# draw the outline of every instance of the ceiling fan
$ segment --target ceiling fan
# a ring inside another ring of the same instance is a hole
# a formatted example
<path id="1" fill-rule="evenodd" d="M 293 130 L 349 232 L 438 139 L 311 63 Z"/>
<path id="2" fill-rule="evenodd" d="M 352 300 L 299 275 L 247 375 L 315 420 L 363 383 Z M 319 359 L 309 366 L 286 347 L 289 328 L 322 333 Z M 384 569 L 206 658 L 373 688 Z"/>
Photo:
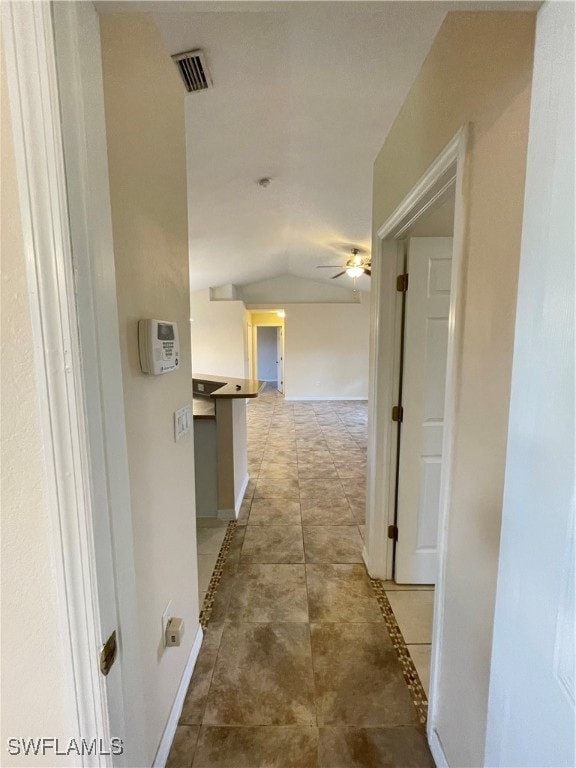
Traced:
<path id="1" fill-rule="evenodd" d="M 371 260 L 369 256 L 367 259 L 360 255 L 360 250 L 352 247 L 351 252 L 352 256 L 347 261 L 342 272 L 341 271 L 330 279 L 335 279 L 345 274 L 355 279 L 366 273 L 369 278 L 371 275 Z M 323 265 L 316 268 L 325 268 L 336 269 L 340 268 L 340 265 Z"/>

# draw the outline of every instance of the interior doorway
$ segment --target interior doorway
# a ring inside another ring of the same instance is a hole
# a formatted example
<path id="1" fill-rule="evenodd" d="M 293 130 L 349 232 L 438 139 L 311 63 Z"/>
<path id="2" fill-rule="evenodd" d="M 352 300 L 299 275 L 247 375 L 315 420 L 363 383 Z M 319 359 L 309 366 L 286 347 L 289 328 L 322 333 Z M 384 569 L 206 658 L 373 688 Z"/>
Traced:
<path id="1" fill-rule="evenodd" d="M 445 557 L 452 492 L 453 447 L 457 412 L 455 395 L 460 370 L 464 268 L 466 161 L 468 129 L 464 125 L 377 232 L 377 257 L 373 262 L 372 325 L 380 330 L 373 337 L 367 499 L 367 543 L 364 557 L 371 576 L 384 580 L 384 589 L 429 699 L 427 730 L 433 755 L 441 755 L 436 729 L 438 692 L 444 672 L 442 661 L 442 632 L 445 595 Z M 425 636 L 408 639 L 414 633 L 409 626 Z"/>
<path id="2" fill-rule="evenodd" d="M 441 208 L 424 217 L 417 229 L 423 233 L 442 232 L 441 236 L 414 236 L 411 231 L 405 242 L 405 266 L 397 299 L 401 304 L 401 358 L 398 387 L 399 392 L 394 529 L 393 552 L 393 581 L 403 584 L 435 584 L 436 576 L 445 397 L 453 238 L 454 199 L 452 194 Z"/>
<path id="3" fill-rule="evenodd" d="M 279 392 L 283 392 L 283 331 L 281 326 L 256 326 L 257 372 L 257 378 L 276 388 Z"/>
<path id="4" fill-rule="evenodd" d="M 248 324 L 250 336 L 248 347 L 250 377 L 266 382 L 271 387 L 284 394 L 285 366 L 285 321 L 286 313 L 282 308 L 272 310 L 249 310 Z"/>

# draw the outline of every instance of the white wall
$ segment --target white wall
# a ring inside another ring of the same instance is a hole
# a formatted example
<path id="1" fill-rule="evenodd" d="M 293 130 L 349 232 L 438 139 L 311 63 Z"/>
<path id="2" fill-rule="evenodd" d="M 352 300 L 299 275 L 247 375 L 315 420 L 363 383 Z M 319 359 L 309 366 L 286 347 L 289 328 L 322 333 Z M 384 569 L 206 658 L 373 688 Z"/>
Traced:
<path id="1" fill-rule="evenodd" d="M 284 371 L 285 393 L 286 399 L 366 399 L 368 395 L 368 355 L 370 311 L 368 294 L 360 294 L 362 303 L 299 303 L 286 305 Z M 192 293 L 192 312 L 193 370 L 199 373 L 244 377 L 248 375 L 247 354 L 247 313 L 242 301 L 209 301 L 209 290 Z M 271 297 L 262 292 L 263 303 L 271 305 Z M 261 322 L 253 317 L 262 313 L 255 312 L 250 322 Z M 305 282 L 297 278 L 298 284 Z"/>
<path id="2" fill-rule="evenodd" d="M 17 185 L 4 59 L 0 51 L 1 181 L 1 325 L 0 370 L 2 398 L 0 455 L 1 459 L 1 649 L 2 666 L 0 749 L 0 763 L 4 766 L 46 766 L 74 765 L 75 760 L 49 754 L 45 757 L 10 757 L 7 752 L 7 738 L 58 736 L 66 740 L 79 736 L 70 660 L 66 652 L 68 642 L 60 622 L 59 591 L 56 580 L 56 532 L 52 530 L 48 510 L 49 503 L 41 433 L 41 416 L 35 372 L 34 349 Z"/>
<path id="3" fill-rule="evenodd" d="M 493 647 L 485 766 L 576 766 L 574 650 L 575 626 L 574 601 L 575 476 L 574 275 L 574 5 L 570 3 L 545 3 L 538 15 L 525 203 L 515 341 L 504 503 Z"/>
<path id="4" fill-rule="evenodd" d="M 247 374 L 247 339 L 246 310 L 242 301 L 210 301 L 210 289 L 205 289 L 191 293 L 191 331 L 193 351 L 192 365 L 194 373 L 200 373 L 244 378 Z"/>
<path id="5" fill-rule="evenodd" d="M 295 304 L 286 307 L 285 331 L 285 353 L 284 368 L 285 396 L 287 400 L 310 399 L 366 399 L 368 395 L 369 337 L 370 307 L 368 296 L 363 295 L 362 304 Z"/>
<path id="6" fill-rule="evenodd" d="M 187 219 L 186 156 L 184 129 L 184 91 L 152 21 L 145 14 L 106 15 L 101 18 L 102 57 L 115 263 L 134 538 L 134 546 L 147 728 L 146 757 L 151 765 L 161 739 L 199 627 L 197 575 L 193 434 L 175 443 L 173 431 L 173 412 L 192 400 Z M 137 338 L 137 319 L 150 317 L 177 321 L 179 329 L 182 360 L 178 371 L 153 378 L 140 372 Z M 184 618 L 185 632 L 181 647 L 164 649 L 160 618 L 170 599 L 174 615 Z"/>
<path id="7" fill-rule="evenodd" d="M 236 286 L 237 297 L 246 303 L 255 306 L 266 304 L 281 306 L 287 303 L 359 303 L 361 299 L 359 292 L 354 292 L 352 280 L 345 275 L 333 282 L 323 282 L 306 279 L 289 274 L 283 274 L 270 279 Z M 364 291 L 369 289 L 369 281 L 364 276 L 361 280 Z"/>
<path id="8" fill-rule="evenodd" d="M 437 734 L 449 766 L 481 766 L 484 753 L 492 636 L 506 449 L 516 295 L 520 247 L 534 39 L 535 15 L 529 13 L 449 12 L 375 163 L 373 224 L 376 232 L 465 122 L 471 124 L 468 160 L 469 182 L 466 191 L 466 237 L 464 259 L 465 277 L 462 350 L 455 393 L 456 409 L 450 513 L 447 525 L 444 611 L 441 617 L 442 644 L 434 715 L 429 727 Z"/>
<path id="9" fill-rule="evenodd" d="M 257 327 L 257 345 L 258 367 L 257 376 L 259 380 L 268 381 L 277 381 L 277 367 L 276 363 L 277 357 L 277 338 L 278 334 L 277 327 L 270 326 L 268 327 Z"/>

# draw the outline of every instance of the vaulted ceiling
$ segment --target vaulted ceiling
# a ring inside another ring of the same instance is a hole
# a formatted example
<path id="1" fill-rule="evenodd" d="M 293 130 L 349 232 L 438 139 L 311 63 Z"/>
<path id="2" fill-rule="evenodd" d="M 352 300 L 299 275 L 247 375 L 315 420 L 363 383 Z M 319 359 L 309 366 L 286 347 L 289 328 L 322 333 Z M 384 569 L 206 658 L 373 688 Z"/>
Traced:
<path id="1" fill-rule="evenodd" d="M 150 8 L 169 55 L 199 48 L 205 52 L 214 87 L 209 90 L 185 95 L 189 190 L 189 222 L 192 290 L 231 283 L 241 284 L 288 273 L 316 280 L 328 280 L 340 270 L 316 269 L 319 265 L 343 265 L 354 246 L 369 254 L 371 242 L 372 167 L 374 161 L 441 24 L 447 9 L 434 3 L 396 2 L 336 2 L 290 2 L 130 3 L 131 9 Z M 369 277 L 360 277 L 357 288 L 369 290 Z M 334 282 L 348 287 L 352 280 L 344 275 Z M 265 176 L 271 180 L 264 189 L 256 183 Z"/>
<path id="2" fill-rule="evenodd" d="M 327 281 L 340 270 L 316 269 L 320 265 L 342 265 L 354 245 L 370 252 L 372 177 L 373 163 L 444 17 L 446 11 L 420 3 L 299 2 L 263 4 L 256 2 L 230 12 L 235 3 L 214 4 L 215 11 L 158 12 L 153 16 L 170 55 L 200 47 L 205 53 L 214 88 L 186 96 L 186 127 L 187 131 L 192 289 L 230 283 L 244 283 L 286 273 Z M 369 289 L 369 278 L 361 277 L 358 288 Z M 265 176 L 272 180 L 266 189 L 256 183 Z M 352 282 L 345 275 L 337 283 Z"/>

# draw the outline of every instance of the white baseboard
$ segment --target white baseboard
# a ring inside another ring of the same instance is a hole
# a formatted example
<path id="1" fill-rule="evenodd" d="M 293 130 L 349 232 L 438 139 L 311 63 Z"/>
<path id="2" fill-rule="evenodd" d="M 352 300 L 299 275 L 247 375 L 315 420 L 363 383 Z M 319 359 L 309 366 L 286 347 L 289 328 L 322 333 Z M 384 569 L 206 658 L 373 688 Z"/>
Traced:
<path id="1" fill-rule="evenodd" d="M 428 734 L 428 742 L 435 764 L 439 768 L 450 768 L 436 730 L 434 728 L 430 728 Z"/>
<path id="2" fill-rule="evenodd" d="M 362 553 L 362 557 L 367 570 L 369 576 L 372 576 L 368 553 L 366 546 L 363 546 Z"/>
<path id="3" fill-rule="evenodd" d="M 385 569 L 382 568 L 382 564 L 378 562 L 375 566 L 370 559 L 369 553 L 366 545 L 364 545 L 362 552 L 362 557 L 368 573 L 371 578 L 380 580 L 385 581 L 389 578 L 386 574 Z"/>
<path id="4" fill-rule="evenodd" d="M 249 475 L 247 472 L 243 481 L 235 502 L 235 509 L 236 517 L 237 519 L 250 479 Z"/>
<path id="5" fill-rule="evenodd" d="M 217 509 L 217 519 L 225 521 L 233 521 L 237 520 L 240 510 L 250 479 L 249 475 L 247 472 L 243 481 L 239 492 L 236 499 L 234 508 Z"/>
<path id="6" fill-rule="evenodd" d="M 153 768 L 164 768 L 169 754 L 183 706 L 184 701 L 188 688 L 201 647 L 203 636 L 203 632 L 200 626 L 198 631 L 182 676 L 181 680 L 169 717 L 153 763 Z"/>
<path id="7" fill-rule="evenodd" d="M 369 397 L 365 396 L 360 397 L 348 396 L 336 396 L 326 397 L 314 396 L 292 397 L 285 397 L 285 401 L 354 401 L 367 401 Z"/>

